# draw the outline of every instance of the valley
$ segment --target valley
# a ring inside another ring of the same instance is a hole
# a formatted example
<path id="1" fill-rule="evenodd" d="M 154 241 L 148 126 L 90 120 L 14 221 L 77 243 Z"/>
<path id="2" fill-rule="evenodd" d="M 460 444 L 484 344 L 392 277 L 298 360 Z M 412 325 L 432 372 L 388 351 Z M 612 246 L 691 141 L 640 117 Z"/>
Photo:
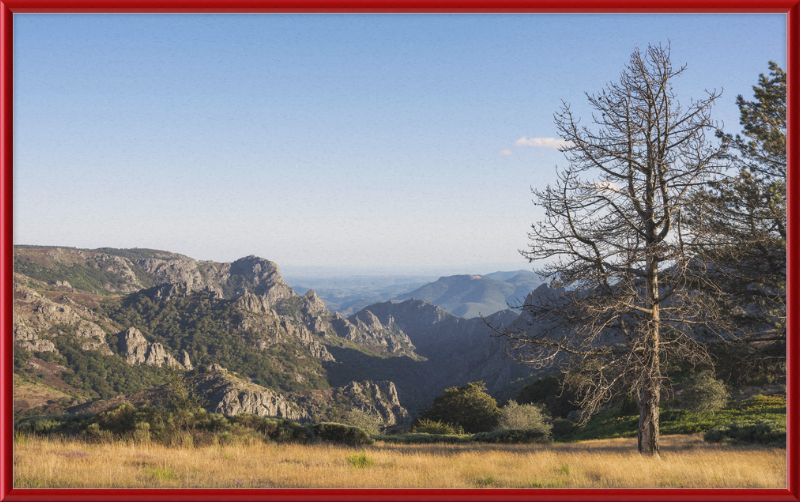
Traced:
<path id="1" fill-rule="evenodd" d="M 15 370 L 15 413 L 30 414 L 103 409 L 127 400 L 136 403 L 156 403 L 169 367 L 177 367 L 199 381 L 215 380 L 217 384 L 204 386 L 212 410 L 223 413 L 238 411 L 309 421 L 335 420 L 354 407 L 378 414 L 386 425 L 409 423 L 418 410 L 446 388 L 483 380 L 491 393 L 531 375 L 530 370 L 507 359 L 501 341 L 491 338 L 486 324 L 479 318 L 465 319 L 423 299 L 384 300 L 364 307 L 347 316 L 329 308 L 314 290 L 301 288 L 300 295 L 284 281 L 277 264 L 253 255 L 228 263 L 201 261 L 172 252 L 144 249 L 79 249 L 52 247 L 16 246 L 14 258 L 15 284 L 14 310 Z M 370 281 L 353 280 L 343 285 L 374 295 L 393 295 L 420 285 L 417 278 Z M 519 321 L 519 312 L 505 309 L 491 315 L 492 322 L 511 324 Z M 489 276 L 476 282 L 504 283 Z M 437 289 L 443 278 L 421 289 Z M 510 279 L 519 281 L 522 274 L 514 274 Z"/>

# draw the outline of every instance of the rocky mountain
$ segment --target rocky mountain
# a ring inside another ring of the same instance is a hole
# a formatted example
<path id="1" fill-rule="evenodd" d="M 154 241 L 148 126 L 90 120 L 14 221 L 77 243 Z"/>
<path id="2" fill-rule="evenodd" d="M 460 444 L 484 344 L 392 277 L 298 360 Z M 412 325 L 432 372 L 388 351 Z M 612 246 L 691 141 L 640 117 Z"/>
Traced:
<path id="1" fill-rule="evenodd" d="M 499 278 L 476 275 L 458 275 L 440 278 L 436 281 L 408 293 L 395 297 L 396 302 L 411 299 L 421 299 L 438 306 L 450 313 L 463 318 L 473 318 L 482 315 L 486 316 L 509 308 L 509 305 L 517 305 L 534 289 L 543 282 L 536 274 L 523 272 L 517 273 L 497 272 L 491 275 Z"/>
<path id="2" fill-rule="evenodd" d="M 398 392 L 404 405 L 414 410 L 430 402 L 446 388 L 463 385 L 473 381 L 484 380 L 490 393 L 496 391 L 512 382 L 530 374 L 530 369 L 514 363 L 506 357 L 505 347 L 501 341 L 490 336 L 491 330 L 483 320 L 459 318 L 428 302 L 414 299 L 401 302 L 382 302 L 368 307 L 349 318 L 354 322 L 360 318 L 374 318 L 381 324 L 406 334 L 414 345 L 418 354 L 425 357 L 424 361 L 393 360 L 376 367 L 363 358 L 355 359 L 348 355 L 350 364 L 364 369 L 380 378 L 392 379 L 398 387 Z M 524 322 L 516 311 L 504 310 L 486 318 L 496 327 Z M 338 356 L 334 349 L 333 354 L 343 360 L 345 355 Z M 337 374 L 331 375 L 335 383 Z"/>
<path id="3" fill-rule="evenodd" d="M 407 423 L 418 408 L 449 387 L 483 379 L 491 392 L 530 372 L 504 358 L 504 347 L 489 335 L 489 328 L 479 319 L 462 319 L 422 300 L 375 303 L 348 317 L 330 311 L 312 289 L 299 296 L 284 282 L 277 264 L 252 255 L 229 263 L 199 261 L 175 253 L 143 249 L 121 250 L 105 248 L 95 250 L 15 246 L 15 295 L 14 300 L 15 384 L 37 387 L 40 397 L 29 401 L 39 403 L 48 392 L 56 400 L 84 407 L 154 392 L 170 367 L 188 371 L 209 402 L 210 409 L 227 413 L 248 412 L 303 420 L 334 419 L 348 409 L 357 408 L 380 415 L 385 425 Z M 505 310 L 492 316 L 493 322 L 519 322 L 517 313 Z"/>

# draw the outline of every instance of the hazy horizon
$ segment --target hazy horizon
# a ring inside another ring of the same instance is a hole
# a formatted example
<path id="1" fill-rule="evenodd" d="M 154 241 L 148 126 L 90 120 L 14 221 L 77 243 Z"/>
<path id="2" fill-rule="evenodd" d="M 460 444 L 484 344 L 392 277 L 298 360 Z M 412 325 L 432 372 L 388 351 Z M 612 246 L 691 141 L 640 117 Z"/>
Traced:
<path id="1" fill-rule="evenodd" d="M 530 188 L 553 182 L 556 166 L 565 164 L 552 118 L 564 99 L 585 122 L 591 119 L 584 92 L 596 93 L 618 78 L 635 46 L 671 43 L 673 65 L 689 65 L 674 87 L 681 101 L 704 97 L 705 90 L 725 88 L 711 114 L 731 133 L 740 132 L 736 95 L 752 98 L 752 88 L 771 60 L 786 68 L 786 22 L 783 14 L 554 14 L 300 15 L 14 14 L 14 242 L 19 244 L 164 249 L 197 259 L 229 262 L 252 253 L 277 263 L 285 275 L 303 275 L 310 271 L 331 275 L 456 275 L 539 268 L 518 254 L 527 247 L 527 231 L 542 215 L 531 201 Z"/>

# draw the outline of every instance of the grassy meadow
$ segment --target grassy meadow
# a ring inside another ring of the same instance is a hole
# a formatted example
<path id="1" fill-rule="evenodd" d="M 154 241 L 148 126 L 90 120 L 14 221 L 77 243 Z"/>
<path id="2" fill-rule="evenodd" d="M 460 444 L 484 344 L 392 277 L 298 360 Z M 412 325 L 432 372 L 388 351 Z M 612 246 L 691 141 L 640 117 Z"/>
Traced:
<path id="1" fill-rule="evenodd" d="M 419 445 L 392 444 L 380 441 L 374 445 L 357 448 L 325 443 L 306 445 L 289 443 L 255 442 L 224 445 L 169 447 L 154 443 L 128 441 L 92 442 L 57 436 L 17 436 L 14 455 L 14 487 L 19 488 L 781 488 L 786 487 L 786 449 L 757 446 L 736 446 L 705 443 L 701 434 L 663 436 L 661 458 L 644 458 L 636 452 L 636 438 L 619 438 L 567 443 L 508 445 L 487 444 Z"/>

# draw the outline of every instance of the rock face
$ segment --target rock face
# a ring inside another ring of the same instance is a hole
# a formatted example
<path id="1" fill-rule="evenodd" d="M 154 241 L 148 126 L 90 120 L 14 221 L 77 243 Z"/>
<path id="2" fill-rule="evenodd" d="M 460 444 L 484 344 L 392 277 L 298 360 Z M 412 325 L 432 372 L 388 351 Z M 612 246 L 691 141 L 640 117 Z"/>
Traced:
<path id="1" fill-rule="evenodd" d="M 105 356 L 114 354 L 106 342 L 106 332 L 97 324 L 100 320 L 96 315 L 84 307 L 57 303 L 32 289 L 15 282 L 14 289 L 13 324 L 14 340 L 27 350 L 35 352 L 57 352 L 54 343 L 47 338 L 64 335 L 65 331 L 71 331 L 80 341 L 82 350 L 100 350 Z"/>
<path id="2" fill-rule="evenodd" d="M 360 337 L 358 334 L 352 339 L 366 345 L 373 344 L 384 347 L 391 353 L 397 353 L 405 349 L 413 352 L 415 347 L 408 336 L 400 329 L 396 325 L 392 316 L 388 316 L 386 326 L 369 310 L 363 310 L 350 317 L 349 321 L 361 332 Z"/>
<path id="3" fill-rule="evenodd" d="M 411 417 L 407 410 L 401 406 L 394 383 L 390 381 L 382 381 L 376 382 L 365 381 L 361 382 L 351 382 L 340 390 L 353 401 L 358 408 L 364 411 L 381 416 L 384 426 L 400 424 L 407 424 L 411 422 Z"/>
<path id="4" fill-rule="evenodd" d="M 301 422 L 308 421 L 308 414 L 280 393 L 265 388 L 245 381 L 218 365 L 212 365 L 207 373 L 199 375 L 195 378 L 196 388 L 201 392 L 202 396 L 210 402 L 209 409 L 217 413 L 222 413 L 228 415 L 235 415 L 241 413 L 250 413 L 261 416 L 268 416 L 286 418 Z"/>
<path id="5" fill-rule="evenodd" d="M 335 362 L 334 358 L 327 349 L 303 323 L 298 321 L 294 316 L 280 315 L 272 308 L 267 297 L 260 296 L 248 292 L 235 300 L 236 304 L 243 313 L 243 318 L 240 324 L 241 329 L 251 329 L 259 334 L 259 338 L 255 343 L 256 347 L 263 350 L 291 338 L 296 340 L 309 351 L 310 355 L 316 359 L 326 362 Z"/>
<path id="6" fill-rule="evenodd" d="M 383 302 L 367 307 L 349 318 L 354 324 L 360 321 L 366 325 L 374 324 L 373 316 L 384 326 L 390 325 L 406 334 L 416 348 L 416 352 L 428 360 L 419 362 L 411 361 L 405 365 L 405 371 L 383 372 L 386 376 L 397 384 L 399 395 L 404 405 L 413 409 L 430 402 L 447 388 L 481 380 L 485 382 L 488 390 L 492 393 L 519 378 L 527 376 L 530 372 L 529 368 L 514 363 L 506 357 L 505 346 L 501 340 L 490 337 L 490 330 L 481 319 L 466 319 L 457 317 L 430 303 L 420 300 L 409 300 L 400 303 Z M 520 322 L 519 314 L 513 311 L 501 311 L 487 318 L 495 327 Z M 336 381 L 333 385 L 342 385 Z"/>
<path id="7" fill-rule="evenodd" d="M 188 369 L 165 350 L 161 343 L 148 343 L 142 334 L 138 329 L 132 327 L 117 334 L 118 340 L 118 347 L 120 355 L 131 365 L 139 365 L 144 364 L 152 366 L 161 367 L 164 365 L 180 367 L 182 369 Z M 188 354 L 184 350 L 182 357 L 185 362 L 189 360 Z"/>
<path id="8" fill-rule="evenodd" d="M 230 264 L 229 271 L 226 278 L 224 275 L 222 279 L 227 279 L 228 287 L 233 290 L 232 298 L 238 297 L 248 292 L 264 297 L 269 304 L 273 305 L 280 300 L 296 296 L 295 292 L 283 281 L 278 265 L 265 259 L 252 255 L 237 260 Z"/>

